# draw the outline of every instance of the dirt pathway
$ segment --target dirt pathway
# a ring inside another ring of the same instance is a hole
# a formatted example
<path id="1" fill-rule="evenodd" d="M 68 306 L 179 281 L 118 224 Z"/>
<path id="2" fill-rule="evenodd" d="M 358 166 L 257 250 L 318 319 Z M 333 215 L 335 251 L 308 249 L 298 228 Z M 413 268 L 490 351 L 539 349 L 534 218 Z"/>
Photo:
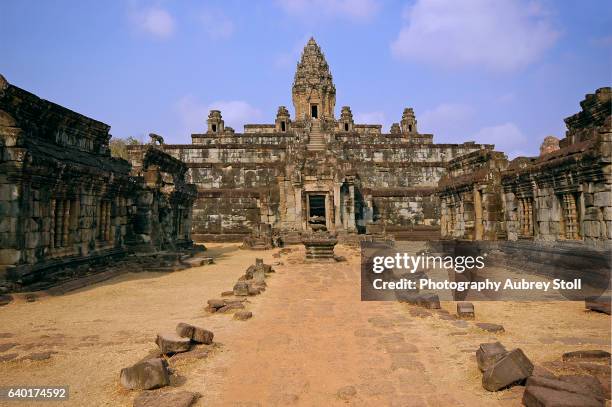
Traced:
<path id="1" fill-rule="evenodd" d="M 217 344 L 215 351 L 206 359 L 194 360 L 178 365 L 175 385 L 180 389 L 202 393 L 197 406 L 447 406 L 515 406 L 520 404 L 521 388 L 494 393 L 483 391 L 473 355 L 479 343 L 500 339 L 508 348 L 521 347 L 535 363 L 558 359 L 563 351 L 610 347 L 609 316 L 584 312 L 581 303 L 535 303 L 484 302 L 476 304 L 477 321 L 502 323 L 508 332 L 496 335 L 485 332 L 464 321 L 444 320 L 435 315 L 423 317 L 421 308 L 395 302 L 360 302 L 359 252 L 342 247 L 336 250 L 349 261 L 332 264 L 302 264 L 303 248 L 298 248 L 280 259 L 284 264 L 268 280 L 268 289 L 260 296 L 250 297 L 247 308 L 255 313 L 253 319 L 243 322 L 235 321 L 228 314 L 210 314 L 203 310 L 207 300 L 232 287 L 234 282 L 257 257 L 263 257 L 267 263 L 274 263 L 273 251 L 259 252 L 239 251 L 236 245 L 210 245 L 217 264 L 170 274 L 146 273 L 129 275 L 61 297 L 44 298 L 34 303 L 16 303 L 0 309 L 0 344 L 15 342 L 17 346 L 0 354 L 19 353 L 16 359 L 0 363 L 0 384 L 70 384 L 72 406 L 130 406 L 137 393 L 124 390 L 117 384 L 120 369 L 139 360 L 156 347 L 152 342 L 157 332 L 171 330 L 180 321 L 191 322 L 213 330 Z M 33 352 L 54 351 L 50 359 L 41 361 L 19 360 Z M 454 303 L 444 303 L 443 307 L 452 312 Z M 173 391 L 166 387 L 159 392 Z"/>

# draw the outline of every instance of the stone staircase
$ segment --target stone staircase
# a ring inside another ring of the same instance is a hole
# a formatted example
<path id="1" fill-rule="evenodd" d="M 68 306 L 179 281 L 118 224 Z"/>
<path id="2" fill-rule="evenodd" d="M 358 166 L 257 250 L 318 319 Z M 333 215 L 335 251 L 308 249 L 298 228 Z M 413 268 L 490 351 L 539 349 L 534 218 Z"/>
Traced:
<path id="1" fill-rule="evenodd" d="M 324 151 L 326 148 L 326 144 L 324 136 L 321 132 L 320 126 L 320 122 L 315 120 L 312 123 L 311 129 L 309 137 L 309 141 L 307 147 L 307 151 Z"/>

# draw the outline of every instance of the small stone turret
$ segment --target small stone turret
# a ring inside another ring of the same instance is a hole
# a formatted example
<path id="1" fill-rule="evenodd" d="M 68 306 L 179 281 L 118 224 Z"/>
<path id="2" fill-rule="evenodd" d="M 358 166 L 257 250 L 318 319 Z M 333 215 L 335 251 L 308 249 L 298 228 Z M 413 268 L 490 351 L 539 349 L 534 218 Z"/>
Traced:
<path id="1" fill-rule="evenodd" d="M 275 124 L 275 132 L 285 132 L 289 130 L 291 119 L 290 121 L 290 116 L 289 112 L 285 106 L 279 106 L 276 117 Z"/>
<path id="2" fill-rule="evenodd" d="M 222 118 L 221 112 L 218 110 L 211 110 L 209 114 L 207 122 L 208 124 L 208 128 L 207 133 L 215 133 L 220 134 L 224 133 L 224 121 Z"/>
<path id="3" fill-rule="evenodd" d="M 399 123 L 394 123 L 391 125 L 390 132 L 392 134 L 400 134 L 401 132 L 400 126 Z"/>
<path id="4" fill-rule="evenodd" d="M 540 147 L 540 156 L 556 151 L 560 149 L 559 143 L 559 139 L 556 137 L 552 136 L 549 136 L 545 137 Z"/>
<path id="5" fill-rule="evenodd" d="M 413 108 L 405 108 L 403 112 L 401 123 L 401 132 L 404 134 L 418 134 L 417 127 L 417 123 L 414 112 Z"/>
<path id="6" fill-rule="evenodd" d="M 352 112 L 349 106 L 343 106 L 341 111 L 341 115 L 339 121 L 338 120 L 339 130 L 342 131 L 346 131 L 344 132 L 353 131 L 354 121 Z"/>
<path id="7" fill-rule="evenodd" d="M 295 74 L 292 92 L 292 98 L 295 110 L 295 114 L 296 120 L 304 120 L 305 118 L 318 119 L 333 119 L 334 113 L 336 90 L 334 85 L 329 67 L 321 50 L 313 37 L 308 42 L 304 49 Z"/>

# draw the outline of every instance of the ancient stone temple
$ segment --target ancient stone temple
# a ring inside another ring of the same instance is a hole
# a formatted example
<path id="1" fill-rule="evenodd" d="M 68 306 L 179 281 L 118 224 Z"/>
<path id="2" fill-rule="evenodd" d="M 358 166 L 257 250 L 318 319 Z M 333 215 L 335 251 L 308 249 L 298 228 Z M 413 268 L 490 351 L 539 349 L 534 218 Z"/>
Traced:
<path id="1" fill-rule="evenodd" d="M 0 285 L 14 291 L 52 277 L 54 273 L 68 267 L 87 266 L 97 261 L 122 257 L 130 251 L 142 249 L 144 242 L 160 249 L 191 244 L 190 231 L 191 209 L 196 187 L 184 183 L 185 165 L 157 148 L 144 148 L 142 164 L 136 171 L 142 172 L 143 177 L 135 176 L 129 163 L 122 159 L 112 158 L 109 150 L 110 126 L 38 97 L 9 83 L 0 74 Z"/>
<path id="2" fill-rule="evenodd" d="M 567 127 L 566 137 L 560 141 L 551 136 L 545 139 L 539 157 L 519 157 L 509 162 L 503 153 L 491 151 L 478 151 L 453 160 L 448 164 L 448 172 L 439 182 L 438 195 L 441 199 L 442 217 L 442 237 L 472 240 L 519 240 L 583 242 L 596 247 L 609 242 L 612 237 L 612 131 L 611 127 L 612 93 L 610 88 L 602 88 L 587 96 L 580 104 L 582 109 L 579 113 L 565 119 Z"/>
<path id="3" fill-rule="evenodd" d="M 400 238 L 417 239 L 440 237 L 439 205 L 434 192 L 448 162 L 459 156 L 491 147 L 468 142 L 461 144 L 433 144 L 433 135 L 419 133 L 413 108 L 404 109 L 399 123 L 393 124 L 389 133 L 383 133 L 381 125 L 355 123 L 349 106 L 343 106 L 338 117 L 335 110 L 336 91 L 330 69 L 320 48 L 314 39 L 309 39 L 297 67 L 292 89 L 293 117 L 285 106 L 279 106 L 274 122 L 270 124 L 246 124 L 241 134 L 224 125 L 221 111 L 210 111 L 205 133 L 192 135 L 192 145 L 164 145 L 163 149 L 188 165 L 188 180 L 198 186 L 198 194 L 193 215 L 193 235 L 196 240 L 241 240 L 255 232 L 257 239 L 266 224 L 284 241 L 298 243 L 302 233 L 323 230 L 336 233 L 340 240 L 353 239 L 358 235 L 383 230 Z"/>

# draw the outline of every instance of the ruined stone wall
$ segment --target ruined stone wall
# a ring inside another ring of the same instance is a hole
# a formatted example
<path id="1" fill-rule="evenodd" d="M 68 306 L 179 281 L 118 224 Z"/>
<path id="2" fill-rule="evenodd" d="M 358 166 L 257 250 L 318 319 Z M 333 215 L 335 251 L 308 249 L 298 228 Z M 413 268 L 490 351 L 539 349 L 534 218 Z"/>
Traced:
<path id="1" fill-rule="evenodd" d="M 502 179 L 504 192 L 505 216 L 509 240 L 532 239 L 548 241 L 563 240 L 585 241 L 590 244 L 597 245 L 612 239 L 612 170 L 611 95 L 610 88 L 603 88 L 587 96 L 581 104 L 583 110 L 575 115 L 565 119 L 568 128 L 566 136 L 560 143 L 561 148 L 536 158 L 522 158 L 514 160 Z"/>
<path id="2" fill-rule="evenodd" d="M 449 162 L 446 175 L 439 181 L 438 192 L 441 202 L 441 219 L 442 237 L 473 240 L 519 239 L 554 242 L 559 241 L 585 242 L 597 246 L 604 245 L 612 239 L 612 101 L 611 88 L 601 88 L 581 102 L 582 111 L 566 119 L 567 131 L 566 136 L 559 144 L 561 148 L 544 149 L 540 157 L 519 157 L 509 163 L 496 152 L 481 152 L 469 154 Z"/>
<path id="3" fill-rule="evenodd" d="M 126 240 L 133 250 L 146 251 L 170 250 L 192 246 L 191 234 L 192 228 L 192 208 L 197 195 L 196 186 L 186 182 L 187 166 L 181 161 L 162 151 L 161 146 L 150 144 L 144 145 L 128 146 L 128 152 L 131 164 L 134 183 L 133 191 L 135 206 L 130 217 L 128 233 Z"/>
<path id="4" fill-rule="evenodd" d="M 440 209 L 441 237 L 448 238 L 474 240 L 495 240 L 505 237 L 505 225 L 503 221 L 503 208 L 501 198 L 501 175 L 508 165 L 507 157 L 502 153 L 493 151 L 491 149 L 485 149 L 462 156 L 450 161 L 447 166 L 447 174 L 441 178 L 438 184 L 437 194 L 440 200 Z"/>
<path id="5" fill-rule="evenodd" d="M 125 160 L 111 158 L 109 148 L 109 126 L 42 99 L 9 83 L 0 75 L 0 279 L 16 286 L 32 283 L 49 268 L 102 256 L 120 255 L 125 252 L 124 243 L 127 230 L 128 211 L 131 206 L 129 174 L 130 166 Z"/>

